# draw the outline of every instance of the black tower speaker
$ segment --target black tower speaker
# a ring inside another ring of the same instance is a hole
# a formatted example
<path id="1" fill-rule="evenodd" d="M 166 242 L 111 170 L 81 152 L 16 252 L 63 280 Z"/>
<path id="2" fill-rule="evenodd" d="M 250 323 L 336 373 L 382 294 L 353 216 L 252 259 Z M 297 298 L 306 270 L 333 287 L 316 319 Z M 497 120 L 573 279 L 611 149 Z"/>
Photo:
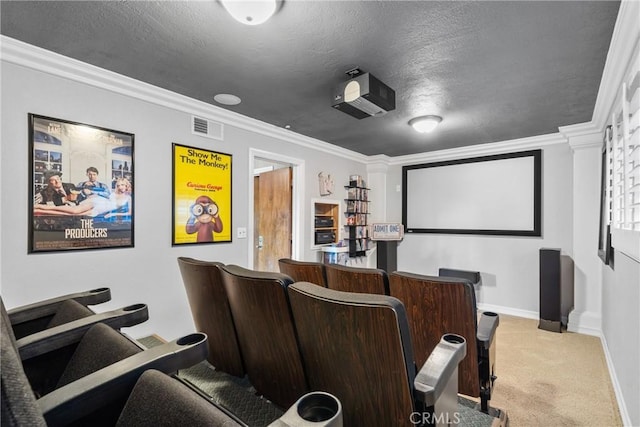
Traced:
<path id="1" fill-rule="evenodd" d="M 389 274 L 397 270 L 397 251 L 398 241 L 383 241 L 381 240 L 376 242 L 377 262 L 377 268 L 384 270 Z"/>
<path id="2" fill-rule="evenodd" d="M 562 310 L 561 303 L 562 299 L 561 290 L 561 264 L 560 249 L 540 248 L 540 312 L 539 329 L 555 332 L 561 332 L 561 322 Z"/>

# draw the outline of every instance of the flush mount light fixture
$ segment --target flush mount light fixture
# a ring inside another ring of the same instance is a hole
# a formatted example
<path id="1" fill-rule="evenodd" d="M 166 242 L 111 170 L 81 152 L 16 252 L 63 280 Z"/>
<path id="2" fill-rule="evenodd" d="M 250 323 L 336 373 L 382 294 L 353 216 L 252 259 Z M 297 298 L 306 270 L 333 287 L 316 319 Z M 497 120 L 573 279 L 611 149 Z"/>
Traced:
<path id="1" fill-rule="evenodd" d="M 214 96 L 214 100 L 220 104 L 227 105 L 231 106 L 240 104 L 242 100 L 238 97 L 234 95 L 230 94 L 218 94 Z"/>
<path id="2" fill-rule="evenodd" d="M 442 117 L 434 115 L 425 115 L 427 116 L 422 116 L 411 119 L 408 123 L 418 132 L 423 133 L 428 133 L 433 131 L 442 120 Z"/>
<path id="3" fill-rule="evenodd" d="M 237 21 L 246 25 L 258 25 L 264 23 L 272 16 L 276 9 L 276 0 L 221 0 L 221 2 L 230 15 Z"/>

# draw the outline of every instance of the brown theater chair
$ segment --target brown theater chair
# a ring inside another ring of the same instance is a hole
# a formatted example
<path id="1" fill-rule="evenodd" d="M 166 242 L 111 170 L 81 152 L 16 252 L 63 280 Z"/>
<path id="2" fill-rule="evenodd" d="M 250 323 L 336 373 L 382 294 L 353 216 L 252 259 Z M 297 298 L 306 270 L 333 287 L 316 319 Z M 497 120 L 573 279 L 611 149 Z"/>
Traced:
<path id="1" fill-rule="evenodd" d="M 404 426 L 421 425 L 424 420 L 433 421 L 433 415 L 448 413 L 451 421 L 457 408 L 457 366 L 464 356 L 466 344 L 461 336 L 448 335 L 434 352 L 433 356 L 417 370 L 414 361 L 405 310 L 401 302 L 390 296 L 336 291 L 305 282 L 298 282 L 288 287 L 292 311 L 298 333 L 305 370 L 311 390 L 323 390 L 337 397 L 342 403 L 344 426 Z"/>
<path id="2" fill-rule="evenodd" d="M 416 364 L 420 365 L 429 355 L 438 342 L 438 337 L 445 333 L 453 333 L 463 336 L 467 341 L 467 355 L 460 365 L 459 392 L 468 396 L 481 398 L 481 410 L 488 413 L 492 386 L 495 379 L 495 332 L 499 322 L 498 314 L 488 312 L 483 313 L 478 321 L 474 288 L 470 281 L 462 278 L 428 276 L 403 272 L 394 272 L 389 276 L 390 284 L 390 294 L 403 302 L 406 307 L 413 341 Z"/>
<path id="3" fill-rule="evenodd" d="M 389 295 L 389 284 L 387 272 L 381 269 L 352 267 L 335 264 L 329 264 L 326 266 L 327 282 L 327 287 L 331 289 L 348 292 L 354 292 L 374 294 Z"/>
<path id="4" fill-rule="evenodd" d="M 290 407 L 307 389 L 295 331 L 287 297 L 287 287 L 294 282 L 289 276 L 278 273 L 254 271 L 233 265 L 221 266 L 223 280 L 237 332 L 244 365 L 250 381 L 258 393 L 282 408 Z"/>
<path id="5" fill-rule="evenodd" d="M 325 264 L 317 262 L 298 261 L 287 258 L 283 258 L 278 260 L 280 272 L 287 275 L 292 278 L 294 282 L 304 281 L 317 284 L 326 288 L 326 277 Z"/>
<path id="6" fill-rule="evenodd" d="M 217 369 L 238 377 L 243 377 L 245 373 L 240 352 L 236 331 L 219 267 L 225 265 L 218 262 L 203 261 L 185 257 L 178 257 L 178 263 L 188 299 L 196 330 L 207 334 L 208 338 L 209 353 L 207 360 Z"/>

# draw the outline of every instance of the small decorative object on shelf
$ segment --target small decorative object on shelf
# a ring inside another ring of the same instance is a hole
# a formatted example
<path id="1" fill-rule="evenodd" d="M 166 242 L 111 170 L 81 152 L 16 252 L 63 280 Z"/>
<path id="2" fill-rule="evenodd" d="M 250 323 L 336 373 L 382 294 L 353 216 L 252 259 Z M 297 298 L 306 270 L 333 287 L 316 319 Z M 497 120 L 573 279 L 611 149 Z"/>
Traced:
<path id="1" fill-rule="evenodd" d="M 345 217 L 346 215 L 346 222 L 347 236 L 345 239 L 350 257 L 366 256 L 366 250 L 369 249 L 369 240 L 367 223 L 369 211 L 368 190 L 362 177 L 358 175 L 351 175 L 349 181 L 349 185 L 344 187 L 347 192 Z"/>
<path id="2" fill-rule="evenodd" d="M 330 174 L 324 174 L 324 172 L 320 172 L 318 175 L 319 183 L 319 192 L 320 196 L 327 196 L 333 194 L 334 190 L 334 182 Z"/>

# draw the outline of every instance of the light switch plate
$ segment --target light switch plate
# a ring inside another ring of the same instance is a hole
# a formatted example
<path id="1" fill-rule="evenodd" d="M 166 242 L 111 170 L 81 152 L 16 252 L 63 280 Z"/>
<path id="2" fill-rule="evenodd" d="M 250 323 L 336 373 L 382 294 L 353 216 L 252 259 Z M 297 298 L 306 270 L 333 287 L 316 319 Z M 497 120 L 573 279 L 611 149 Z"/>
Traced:
<path id="1" fill-rule="evenodd" d="M 238 227 L 237 230 L 237 238 L 242 239 L 247 238 L 247 228 L 243 227 Z"/>

